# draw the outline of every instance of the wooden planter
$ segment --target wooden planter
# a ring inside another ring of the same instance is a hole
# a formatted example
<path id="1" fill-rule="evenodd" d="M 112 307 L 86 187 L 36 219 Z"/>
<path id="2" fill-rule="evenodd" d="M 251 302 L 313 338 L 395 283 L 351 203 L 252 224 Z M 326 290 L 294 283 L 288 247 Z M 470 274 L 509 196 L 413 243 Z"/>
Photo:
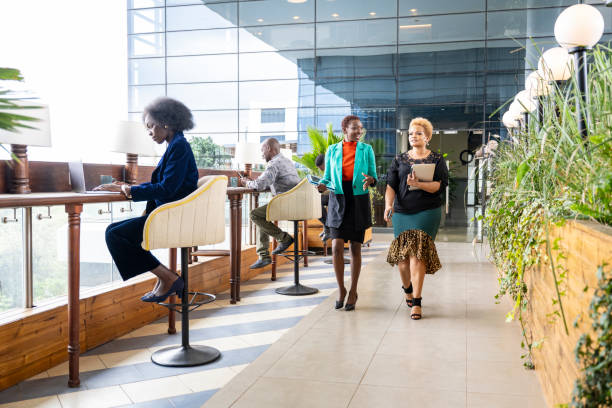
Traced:
<path id="1" fill-rule="evenodd" d="M 541 348 L 533 350 L 534 363 L 549 406 L 570 402 L 575 380 L 582 375 L 576 362 L 574 351 L 578 340 L 583 333 L 591 331 L 591 320 L 588 315 L 590 305 L 597 282 L 596 270 L 603 262 L 612 263 L 612 228 L 590 222 L 568 221 L 563 227 L 551 227 L 550 236 L 551 243 L 559 237 L 559 248 L 567 258 L 559 264 L 567 270 L 567 278 L 561 289 L 566 288 L 566 295 L 562 297 L 563 306 L 569 331 L 569 336 L 565 331 L 562 319 L 558 318 L 551 322 L 552 313 L 558 309 L 558 305 L 553 305 L 552 299 L 557 299 L 553 276 L 549 264 L 543 265 L 526 273 L 526 279 L 530 301 L 526 315 L 527 332 L 531 334 L 534 341 L 544 340 Z M 553 256 L 556 260 L 559 251 L 553 251 Z M 578 326 L 574 327 L 573 322 L 578 321 Z M 541 248 L 543 255 L 547 248 Z M 560 262 L 555 261 L 555 267 Z"/>

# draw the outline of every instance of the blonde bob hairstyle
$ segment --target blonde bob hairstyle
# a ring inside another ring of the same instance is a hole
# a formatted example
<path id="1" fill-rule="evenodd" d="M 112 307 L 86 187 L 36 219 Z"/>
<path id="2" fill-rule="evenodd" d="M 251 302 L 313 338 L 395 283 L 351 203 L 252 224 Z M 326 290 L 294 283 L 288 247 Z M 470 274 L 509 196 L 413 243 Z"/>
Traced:
<path id="1" fill-rule="evenodd" d="M 431 140 L 433 132 L 433 126 L 430 121 L 424 118 L 420 117 L 415 117 L 417 118 L 412 119 L 409 125 L 409 127 L 417 126 L 421 126 L 423 128 L 428 140 Z"/>

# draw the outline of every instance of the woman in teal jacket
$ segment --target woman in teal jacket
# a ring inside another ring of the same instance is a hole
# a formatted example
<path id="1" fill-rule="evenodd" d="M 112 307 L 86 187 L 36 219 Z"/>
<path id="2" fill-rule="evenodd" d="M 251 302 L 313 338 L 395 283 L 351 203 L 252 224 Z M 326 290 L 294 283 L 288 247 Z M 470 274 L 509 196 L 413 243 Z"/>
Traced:
<path id="1" fill-rule="evenodd" d="M 346 304 L 345 310 L 354 310 L 357 299 L 357 287 L 361 266 L 361 246 L 364 240 L 365 230 L 371 226 L 371 211 L 368 187 L 376 184 L 377 178 L 374 154 L 371 146 L 358 141 L 364 131 L 360 120 L 357 116 L 349 115 L 342 120 L 342 128 L 344 135 L 344 140 L 329 147 L 325 157 L 325 174 L 318 187 L 320 193 L 329 188 L 330 192 L 326 225 L 330 228 L 334 269 L 339 289 L 339 298 L 334 308 L 339 309 L 343 307 L 345 297 L 347 293 L 344 283 L 344 258 L 343 254 L 345 241 L 350 241 L 351 267 L 351 286 Z"/>

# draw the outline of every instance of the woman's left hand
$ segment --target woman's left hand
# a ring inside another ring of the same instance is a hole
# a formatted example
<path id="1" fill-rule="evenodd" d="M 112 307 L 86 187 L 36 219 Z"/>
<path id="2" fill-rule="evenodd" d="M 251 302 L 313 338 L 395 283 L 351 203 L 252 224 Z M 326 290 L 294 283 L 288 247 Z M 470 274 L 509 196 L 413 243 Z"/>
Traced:
<path id="1" fill-rule="evenodd" d="M 364 191 L 368 188 L 367 187 L 374 184 L 374 178 L 364 173 L 362 173 L 363 179 L 363 189 Z"/>
<path id="2" fill-rule="evenodd" d="M 418 187 L 419 183 L 420 183 L 418 179 L 416 177 L 413 170 L 413 172 L 409 173 L 407 177 L 407 183 L 409 186 Z"/>

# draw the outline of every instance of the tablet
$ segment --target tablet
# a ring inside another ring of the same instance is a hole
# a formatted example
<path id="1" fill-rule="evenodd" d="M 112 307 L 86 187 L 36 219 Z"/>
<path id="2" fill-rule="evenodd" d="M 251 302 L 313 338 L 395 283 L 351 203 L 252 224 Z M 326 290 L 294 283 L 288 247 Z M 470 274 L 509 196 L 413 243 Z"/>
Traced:
<path id="1" fill-rule="evenodd" d="M 433 181 L 433 177 L 435 169 L 436 163 L 426 163 L 424 164 L 416 164 L 412 165 L 412 170 L 419 181 L 423 181 L 427 182 L 429 181 Z M 418 190 L 418 187 L 409 186 L 409 190 Z"/>
<path id="2" fill-rule="evenodd" d="M 317 186 L 320 184 L 321 180 L 321 178 L 320 177 L 309 174 L 306 177 L 309 182 L 314 185 Z M 326 187 L 328 190 L 333 192 L 334 190 L 331 188 L 327 186 Z"/>

